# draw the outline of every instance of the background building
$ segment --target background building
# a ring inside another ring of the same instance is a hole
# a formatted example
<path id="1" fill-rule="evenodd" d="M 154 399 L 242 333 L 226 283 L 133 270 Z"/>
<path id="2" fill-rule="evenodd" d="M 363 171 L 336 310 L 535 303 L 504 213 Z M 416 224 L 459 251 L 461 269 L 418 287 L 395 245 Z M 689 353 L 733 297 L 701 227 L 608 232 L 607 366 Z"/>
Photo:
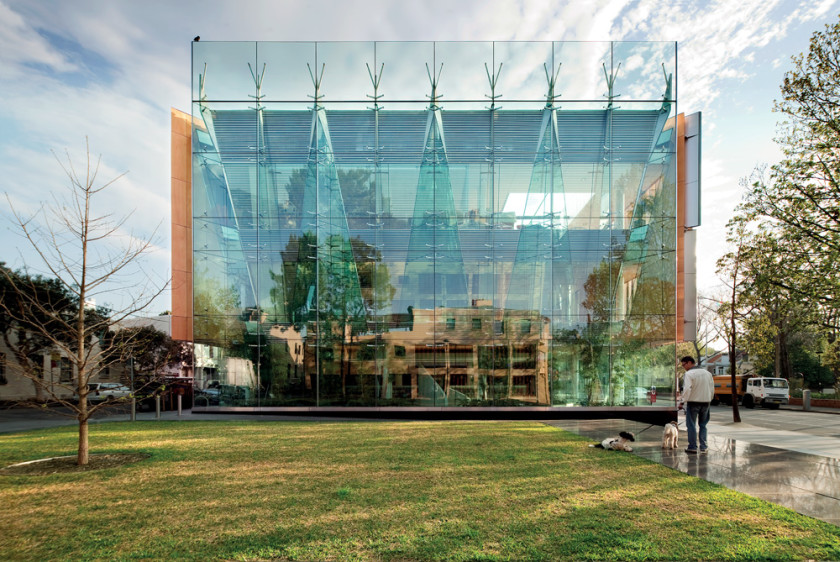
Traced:
<path id="1" fill-rule="evenodd" d="M 199 387 L 219 387 L 219 406 L 298 407 L 547 407 L 553 411 L 653 407 L 674 411 L 675 342 L 693 337 L 693 227 L 699 225 L 699 114 L 685 118 L 676 111 L 676 43 L 230 43 L 194 42 L 193 47 L 193 108 L 190 116 L 173 110 L 173 336 L 201 344 L 208 368 L 195 369 Z"/>

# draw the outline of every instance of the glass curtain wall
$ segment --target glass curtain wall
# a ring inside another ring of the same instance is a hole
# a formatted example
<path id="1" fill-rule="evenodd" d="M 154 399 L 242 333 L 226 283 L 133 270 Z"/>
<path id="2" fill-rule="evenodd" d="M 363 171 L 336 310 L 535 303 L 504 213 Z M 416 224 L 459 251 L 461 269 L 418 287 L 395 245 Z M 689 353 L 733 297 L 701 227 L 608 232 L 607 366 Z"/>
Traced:
<path id="1" fill-rule="evenodd" d="M 198 348 L 197 385 L 214 389 L 212 403 L 222 406 L 673 406 L 676 287 L 676 43 L 447 42 L 393 43 L 197 43 L 193 44 L 193 133 L 194 335 Z"/>

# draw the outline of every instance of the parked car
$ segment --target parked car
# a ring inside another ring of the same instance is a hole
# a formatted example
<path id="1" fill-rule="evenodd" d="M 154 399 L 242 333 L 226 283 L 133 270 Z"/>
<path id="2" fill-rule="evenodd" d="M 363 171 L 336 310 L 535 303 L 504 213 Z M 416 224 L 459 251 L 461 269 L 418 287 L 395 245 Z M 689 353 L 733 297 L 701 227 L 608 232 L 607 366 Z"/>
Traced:
<path id="1" fill-rule="evenodd" d="M 129 398 L 131 394 L 131 390 L 128 386 L 118 383 L 88 383 L 88 400 L 91 404 L 106 401 Z"/>
<path id="2" fill-rule="evenodd" d="M 195 395 L 196 405 L 201 406 L 206 406 L 219 405 L 220 401 L 220 386 L 218 381 L 211 381 L 205 389 L 195 389 Z"/>

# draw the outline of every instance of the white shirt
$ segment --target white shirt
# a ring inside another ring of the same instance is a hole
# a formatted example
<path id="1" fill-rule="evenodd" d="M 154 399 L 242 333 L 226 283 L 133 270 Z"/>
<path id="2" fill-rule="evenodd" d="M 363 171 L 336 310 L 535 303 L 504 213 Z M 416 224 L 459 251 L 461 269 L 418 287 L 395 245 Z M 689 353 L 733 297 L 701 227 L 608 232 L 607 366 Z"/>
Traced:
<path id="1" fill-rule="evenodd" d="M 694 367 L 685 372 L 684 383 L 684 389 L 681 397 L 683 402 L 701 402 L 706 403 L 711 402 L 714 395 L 714 379 L 710 372 L 700 367 Z"/>

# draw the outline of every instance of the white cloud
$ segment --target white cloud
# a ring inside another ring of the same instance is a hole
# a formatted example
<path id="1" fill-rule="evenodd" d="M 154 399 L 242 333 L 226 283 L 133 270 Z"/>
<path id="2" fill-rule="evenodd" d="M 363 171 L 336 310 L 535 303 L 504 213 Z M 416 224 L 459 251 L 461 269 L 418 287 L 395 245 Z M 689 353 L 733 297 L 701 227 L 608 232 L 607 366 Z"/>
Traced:
<path id="1" fill-rule="evenodd" d="M 835 0 L 822 0 L 821 2 L 811 3 L 811 2 L 803 4 L 803 9 L 797 10 L 796 16 L 799 21 L 804 23 L 823 18 L 827 15 L 838 2 Z"/>
<path id="2" fill-rule="evenodd" d="M 716 204 L 713 213 L 704 216 L 725 223 L 738 176 L 748 172 L 755 161 L 770 160 L 762 155 L 745 156 L 753 146 L 769 152 L 749 127 L 738 128 L 733 98 L 750 95 L 757 112 L 768 111 L 775 92 L 757 91 L 753 81 L 765 70 L 782 66 L 788 57 L 779 55 L 778 46 L 795 32 L 803 39 L 830 17 L 839 0 L 800 5 L 796 0 L 760 0 L 665 3 L 654 0 L 603 0 L 550 3 L 543 0 L 432 0 L 416 2 L 326 0 L 315 4 L 289 0 L 265 0 L 234 3 L 217 0 L 173 2 L 158 0 L 139 2 L 104 0 L 59 1 L 0 0 L 0 102 L 4 110 L 0 125 L 8 135 L 0 139 L 0 191 L 8 191 L 14 203 L 28 210 L 64 180 L 48 149 L 71 148 L 77 156 L 87 134 L 95 151 L 103 153 L 103 176 L 129 170 L 129 174 L 115 186 L 113 205 L 138 209 L 129 226 L 140 232 L 163 219 L 164 240 L 154 253 L 155 269 L 166 270 L 168 265 L 161 255 L 168 248 L 169 192 L 169 106 L 190 110 L 190 43 L 193 36 L 201 35 L 204 40 L 426 40 L 587 40 L 679 40 L 679 110 L 689 112 L 704 110 L 704 201 Z M 599 99 L 606 89 L 600 68 L 606 53 L 595 43 L 563 45 L 559 90 L 565 101 L 578 95 Z M 501 94 L 514 91 L 545 92 L 541 61 L 547 59 L 543 49 L 527 46 L 512 50 L 502 72 Z M 629 49 L 619 76 L 622 98 L 656 96 L 665 83 L 659 62 L 644 65 L 647 54 Z M 87 53 L 100 57 L 106 66 L 74 82 L 87 63 L 46 40 L 44 31 L 77 45 Z M 701 230 L 701 247 L 716 256 L 713 240 L 720 240 L 720 224 Z M 527 71 L 515 60 L 536 60 L 538 72 Z M 386 69 L 386 82 L 398 76 L 397 68 Z M 444 82 L 457 78 L 445 70 Z M 667 67 L 676 63 L 662 54 Z M 581 81 L 579 68 L 589 69 Z M 728 155 L 738 153 L 742 162 Z"/>
<path id="3" fill-rule="evenodd" d="M 22 78 L 26 70 L 24 65 L 31 64 L 40 64 L 59 72 L 68 72 L 78 69 L 63 54 L 57 51 L 30 25 L 17 13 L 6 4 L 0 0 L 0 78 L 10 79 L 15 78 Z"/>

